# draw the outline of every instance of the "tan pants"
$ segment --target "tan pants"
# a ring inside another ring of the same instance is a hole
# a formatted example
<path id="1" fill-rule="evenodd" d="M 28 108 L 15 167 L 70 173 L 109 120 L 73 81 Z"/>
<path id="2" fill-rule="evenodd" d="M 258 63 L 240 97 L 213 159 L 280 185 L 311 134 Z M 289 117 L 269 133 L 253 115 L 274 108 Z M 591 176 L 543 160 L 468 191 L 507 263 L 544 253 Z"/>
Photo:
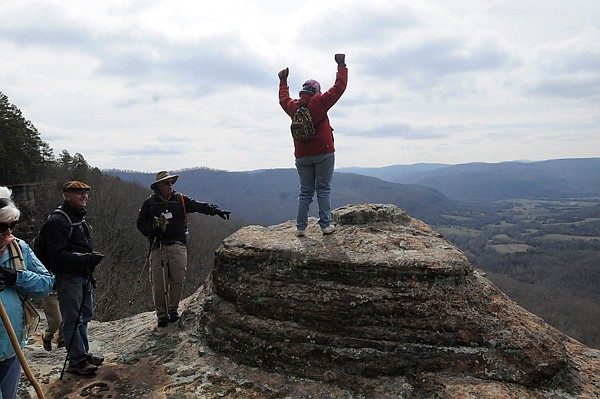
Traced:
<path id="1" fill-rule="evenodd" d="M 185 245 L 176 243 L 171 245 L 162 245 L 162 247 L 152 250 L 150 262 L 154 304 L 158 320 L 159 319 L 169 318 L 167 316 L 177 314 L 178 305 L 182 295 L 183 285 L 186 276 L 187 260 L 187 248 Z"/>
<path id="2" fill-rule="evenodd" d="M 55 333 L 58 331 L 58 341 L 63 341 L 61 325 L 62 321 L 59 304 L 57 293 L 53 290 L 50 295 L 42 299 L 42 304 L 44 312 L 46 317 L 47 325 L 46 329 L 45 329 L 43 338 L 47 340 L 49 339 L 53 339 Z"/>

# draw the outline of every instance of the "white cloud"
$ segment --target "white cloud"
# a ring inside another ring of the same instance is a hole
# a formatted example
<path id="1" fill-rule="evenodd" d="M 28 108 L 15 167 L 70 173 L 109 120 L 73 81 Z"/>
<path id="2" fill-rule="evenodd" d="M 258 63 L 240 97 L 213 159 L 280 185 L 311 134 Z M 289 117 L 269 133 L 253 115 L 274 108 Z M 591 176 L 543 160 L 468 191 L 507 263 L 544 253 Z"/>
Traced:
<path id="1" fill-rule="evenodd" d="M 92 166 L 153 171 L 159 168 L 177 169 L 198 166 L 235 170 L 294 166 L 288 119 L 277 103 L 277 71 L 289 65 L 291 93 L 296 93 L 304 79 L 315 78 L 326 88 L 333 84 L 335 73 L 334 52 L 346 52 L 350 74 L 347 92 L 329 113 L 335 130 L 338 166 L 380 166 L 399 163 L 492 161 L 597 156 L 600 145 L 600 40 L 599 27 L 600 4 L 593 0 L 519 2 L 515 0 L 449 2 L 440 0 L 367 2 L 360 0 L 310 1 L 286 4 L 274 1 L 248 2 L 230 0 L 211 2 L 141 0 L 90 2 L 49 0 L 10 2 L 0 9 L 0 90 L 30 119 L 58 154 L 62 149 L 82 153 Z"/>
<path id="2" fill-rule="evenodd" d="M 530 73 L 537 77 L 530 86 L 530 90 L 537 95 L 546 96 L 571 97 L 583 99 L 588 98 L 595 101 L 600 101 L 600 30 L 595 27 L 585 27 L 579 35 L 573 38 L 556 43 L 543 45 L 537 48 L 531 61 Z"/>

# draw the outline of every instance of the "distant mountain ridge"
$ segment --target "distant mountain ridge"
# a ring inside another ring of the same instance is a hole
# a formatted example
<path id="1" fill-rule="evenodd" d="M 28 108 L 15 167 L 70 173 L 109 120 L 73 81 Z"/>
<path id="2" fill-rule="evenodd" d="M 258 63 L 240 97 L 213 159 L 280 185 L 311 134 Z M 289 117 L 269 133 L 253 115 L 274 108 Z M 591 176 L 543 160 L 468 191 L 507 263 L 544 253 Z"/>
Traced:
<path id="1" fill-rule="evenodd" d="M 359 203 L 392 203 L 431 223 L 436 223 L 432 218 L 456 205 L 456 201 L 491 201 L 515 198 L 546 199 L 559 199 L 585 197 L 600 197 L 600 158 L 562 159 L 533 162 L 516 161 L 497 163 L 470 163 L 454 165 L 434 163 L 430 164 L 396 165 L 379 168 L 339 168 L 334 174 L 333 207 Z M 236 216 L 254 223 L 267 224 L 281 223 L 294 218 L 299 184 L 296 169 L 267 169 L 237 172 L 200 168 L 173 171 L 181 177 L 175 189 L 196 199 L 217 204 L 222 207 L 235 210 Z M 156 174 L 150 173 L 114 170 L 106 170 L 105 173 L 149 187 L 154 180 Z M 316 199 L 311 208 L 311 215 L 316 215 Z"/>
<path id="2" fill-rule="evenodd" d="M 231 210 L 233 217 L 255 223 L 269 225 L 281 223 L 291 219 L 295 219 L 299 186 L 296 169 L 268 169 L 244 172 L 230 172 L 205 168 L 172 171 L 180 176 L 175 189 L 197 200 L 216 204 L 225 209 Z M 393 183 L 372 177 L 356 174 L 334 172 L 332 204 L 333 209 L 347 204 L 370 203 L 387 203 L 394 204 L 420 218 L 438 214 L 443 210 L 448 208 L 450 202 L 446 196 L 434 189 L 418 185 Z M 123 180 L 136 182 L 148 188 L 155 179 L 155 174 L 149 173 L 113 170 L 107 170 L 103 173 L 119 177 Z M 311 207 L 311 216 L 317 216 L 316 198 Z"/>
<path id="3" fill-rule="evenodd" d="M 342 168 L 338 171 L 351 170 L 355 173 L 377 177 L 392 182 L 407 184 L 418 184 L 438 190 L 451 199 L 469 201 L 479 200 L 488 201 L 516 198 L 549 199 L 558 199 L 600 196 L 600 158 L 575 158 L 528 162 L 515 161 L 496 163 L 470 163 L 453 165 L 437 164 L 395 165 L 382 168 Z"/>
<path id="4" fill-rule="evenodd" d="M 382 167 L 371 168 L 357 167 L 347 167 L 335 169 L 339 172 L 360 174 L 362 175 L 375 177 L 386 181 L 395 182 L 402 182 L 410 178 L 415 174 L 442 169 L 451 166 L 450 164 L 434 163 L 416 163 L 418 164 L 403 165 L 401 164 Z"/>

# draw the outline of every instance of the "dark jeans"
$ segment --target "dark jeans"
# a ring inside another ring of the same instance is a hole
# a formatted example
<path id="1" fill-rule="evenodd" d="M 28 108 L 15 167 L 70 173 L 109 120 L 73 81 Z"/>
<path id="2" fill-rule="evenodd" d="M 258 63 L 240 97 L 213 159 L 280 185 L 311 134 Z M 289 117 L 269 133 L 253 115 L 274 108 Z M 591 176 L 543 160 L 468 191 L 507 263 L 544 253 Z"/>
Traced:
<path id="1" fill-rule="evenodd" d="M 92 294 L 92 286 L 88 277 L 72 274 L 61 274 L 56 277 L 56 285 L 62 319 L 62 327 L 65 344 L 69 355 L 69 364 L 75 365 L 86 359 L 89 350 L 88 335 L 88 323 L 92 318 L 93 303 Z"/>
<path id="2" fill-rule="evenodd" d="M 17 391 L 19 378 L 21 371 L 21 365 L 16 355 L 0 362 L 0 399 L 15 399 Z"/>

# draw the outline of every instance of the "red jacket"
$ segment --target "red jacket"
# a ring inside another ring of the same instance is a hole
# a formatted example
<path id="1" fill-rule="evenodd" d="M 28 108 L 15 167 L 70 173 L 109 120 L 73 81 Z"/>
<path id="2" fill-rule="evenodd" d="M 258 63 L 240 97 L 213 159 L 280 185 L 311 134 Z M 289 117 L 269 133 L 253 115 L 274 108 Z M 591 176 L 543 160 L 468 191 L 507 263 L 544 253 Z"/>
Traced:
<path id="1" fill-rule="evenodd" d="M 344 66 L 338 66 L 334 85 L 324 93 L 312 95 L 303 92 L 299 101 L 307 103 L 312 117 L 316 132 L 315 137 L 311 140 L 307 142 L 294 141 L 295 150 L 294 154 L 296 158 L 335 152 L 334 145 L 333 129 L 332 129 L 326 112 L 339 100 L 346 88 L 348 76 L 348 69 Z M 289 87 L 286 81 L 280 81 L 279 88 L 279 102 L 284 111 L 292 118 L 298 108 L 298 102 L 290 97 L 289 92 Z"/>

